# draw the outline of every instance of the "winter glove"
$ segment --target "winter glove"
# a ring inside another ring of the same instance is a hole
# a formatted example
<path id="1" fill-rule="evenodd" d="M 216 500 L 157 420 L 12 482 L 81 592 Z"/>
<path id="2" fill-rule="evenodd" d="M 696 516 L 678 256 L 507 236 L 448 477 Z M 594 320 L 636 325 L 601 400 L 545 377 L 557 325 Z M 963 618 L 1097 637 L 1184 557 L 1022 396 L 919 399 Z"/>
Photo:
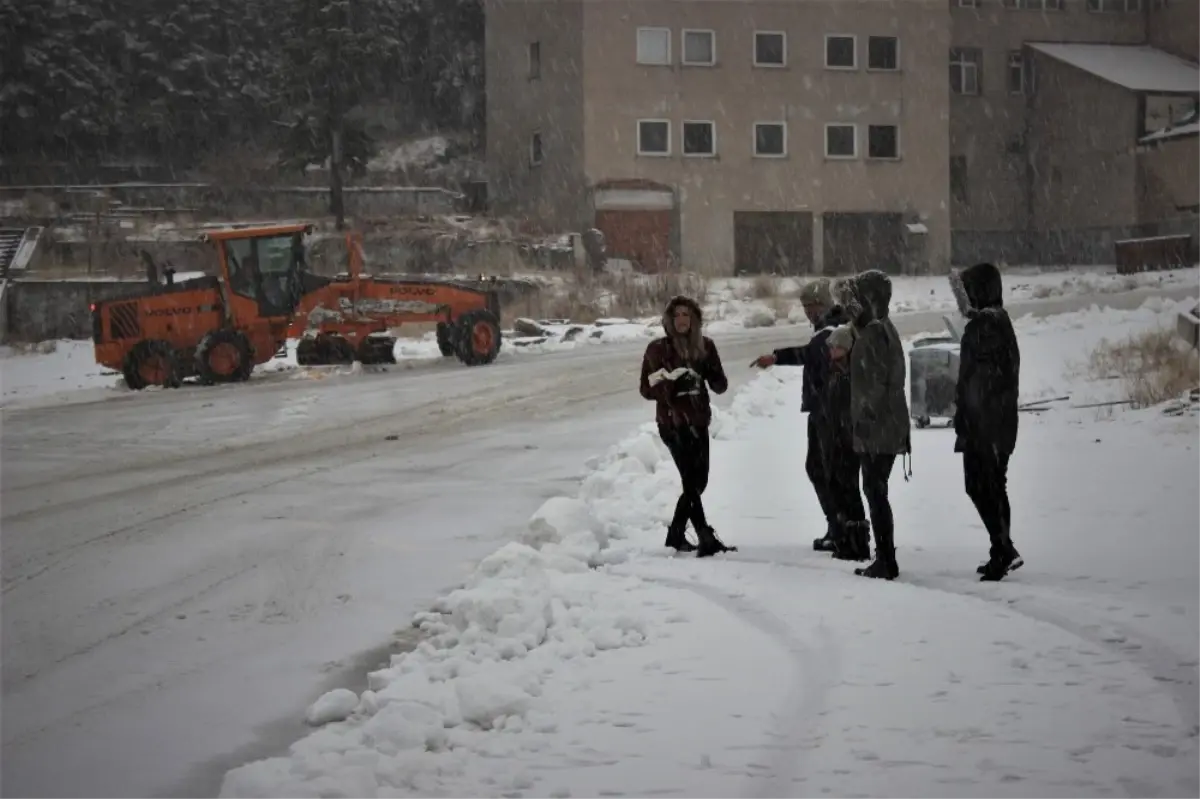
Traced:
<path id="1" fill-rule="evenodd" d="M 679 367 L 666 374 L 667 378 L 676 381 L 682 378 L 686 375 L 691 375 L 699 378 L 698 374 L 688 367 Z"/>
<path id="2" fill-rule="evenodd" d="M 676 396 L 687 396 L 699 394 L 703 382 L 701 377 L 697 373 L 690 369 L 683 369 L 681 375 L 675 379 L 675 392 Z"/>
<path id="3" fill-rule="evenodd" d="M 661 368 L 656 371 L 649 374 L 647 378 L 650 386 L 652 387 L 656 386 L 664 380 L 671 379 L 668 372 L 665 369 Z"/>

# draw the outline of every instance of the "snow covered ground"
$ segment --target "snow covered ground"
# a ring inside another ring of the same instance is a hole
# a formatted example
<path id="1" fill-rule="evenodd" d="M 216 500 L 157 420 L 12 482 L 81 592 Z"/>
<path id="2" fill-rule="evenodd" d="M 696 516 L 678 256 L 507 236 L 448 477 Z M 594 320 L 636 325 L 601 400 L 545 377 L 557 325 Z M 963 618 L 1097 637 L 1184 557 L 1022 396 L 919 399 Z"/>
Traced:
<path id="1" fill-rule="evenodd" d="M 914 476 L 892 478 L 901 578 L 893 584 L 856 578 L 851 567 L 810 550 L 823 525 L 804 475 L 804 423 L 799 408 L 801 371 L 776 368 L 749 382 L 715 418 L 712 477 L 705 504 L 721 536 L 742 551 L 708 560 L 671 556 L 660 544 L 679 483 L 665 451 L 648 425 L 595 459 L 575 495 L 549 499 L 519 536 L 482 561 L 465 584 L 413 620 L 425 634 L 417 647 L 369 676 L 369 685 L 323 698 L 320 710 L 338 718 L 295 744 L 285 756 L 242 765 L 226 775 L 222 796 L 821 795 L 1004 796 L 1198 795 L 1197 653 L 1200 648 L 1197 415 L 1071 407 L 1112 397 L 1113 383 L 1086 381 L 1079 366 L 1098 342 L 1173 322 L 1177 303 L 1154 299 L 1135 311 L 1093 310 L 1016 322 L 1023 349 L 1022 398 L 1071 395 L 1044 414 L 1025 414 L 1010 476 L 1015 538 L 1028 564 L 1001 584 L 979 584 L 973 568 L 986 553 L 987 538 L 961 487 L 961 467 L 949 429 L 914 430 Z"/>

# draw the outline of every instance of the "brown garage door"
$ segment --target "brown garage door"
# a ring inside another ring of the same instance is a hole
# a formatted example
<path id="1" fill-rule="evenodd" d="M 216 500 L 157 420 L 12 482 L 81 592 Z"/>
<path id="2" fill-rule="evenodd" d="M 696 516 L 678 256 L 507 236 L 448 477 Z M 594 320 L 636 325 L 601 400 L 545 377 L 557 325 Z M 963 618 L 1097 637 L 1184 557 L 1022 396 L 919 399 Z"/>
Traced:
<path id="1" fill-rule="evenodd" d="M 608 255 L 612 257 L 630 259 L 644 271 L 654 273 L 668 271 L 671 263 L 670 252 L 671 210 L 602 210 L 595 213 L 595 226 L 604 234 Z"/>
<path id="2" fill-rule="evenodd" d="M 905 251 L 905 228 L 902 213 L 827 213 L 823 215 L 823 247 L 824 270 L 826 274 L 851 274 L 870 269 L 880 269 L 890 274 L 899 274 L 902 270 Z"/>
<path id="3" fill-rule="evenodd" d="M 813 216 L 807 212 L 734 212 L 735 270 L 737 274 L 772 273 L 786 275 L 801 275 L 811 273 L 813 265 Z"/>

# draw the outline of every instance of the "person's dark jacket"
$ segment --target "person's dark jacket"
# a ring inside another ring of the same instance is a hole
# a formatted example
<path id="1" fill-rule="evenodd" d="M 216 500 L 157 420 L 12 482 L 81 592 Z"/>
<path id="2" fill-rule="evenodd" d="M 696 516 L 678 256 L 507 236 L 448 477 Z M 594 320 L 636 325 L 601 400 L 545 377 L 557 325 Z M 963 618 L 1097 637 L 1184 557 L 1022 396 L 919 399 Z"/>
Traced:
<path id="1" fill-rule="evenodd" d="M 954 425 L 956 436 L 956 451 L 993 449 L 1002 454 L 1011 455 L 1015 448 L 1018 430 L 1018 412 L 1020 353 L 1015 331 L 1002 301 L 1002 280 L 1000 270 L 991 263 L 980 263 L 963 270 L 958 277 L 968 305 L 965 314 L 968 320 L 962 333 Z"/>
<path id="2" fill-rule="evenodd" d="M 688 297 L 676 297 L 669 302 L 663 314 L 663 324 L 666 336 L 656 339 L 648 345 L 643 358 L 640 381 L 640 393 L 646 400 L 656 401 L 656 422 L 661 426 L 671 427 L 687 425 L 696 428 L 708 428 L 712 417 L 709 389 L 719 395 L 727 391 L 728 383 L 715 343 L 701 333 L 702 314 L 699 305 Z M 686 365 L 701 376 L 700 380 L 684 378 L 673 380 L 666 379 L 652 386 L 648 377 L 661 368 L 669 372 Z M 692 312 L 693 322 L 688 334 L 682 337 L 675 332 L 673 314 L 679 304 L 685 304 Z"/>
<path id="3" fill-rule="evenodd" d="M 801 403 L 801 412 L 820 414 L 824 410 L 825 388 L 830 368 L 830 362 L 827 339 L 832 329 L 850 320 L 841 305 L 835 305 L 818 320 L 815 331 L 809 341 L 803 345 L 773 350 L 777 365 L 803 367 Z"/>
<path id="4" fill-rule="evenodd" d="M 853 454 L 854 450 L 851 410 L 851 386 L 849 370 L 849 355 L 840 364 L 831 360 L 825 390 L 824 402 L 825 414 L 822 429 L 825 450 L 830 457 L 840 457 L 845 453 Z"/>
<path id="5" fill-rule="evenodd" d="M 910 419 L 906 396 L 906 368 L 905 355 L 898 333 L 889 317 L 889 307 L 892 291 L 891 279 L 880 270 L 870 270 L 856 276 L 851 286 L 856 306 L 853 310 L 857 338 L 850 356 L 851 418 L 855 452 L 863 454 L 905 454 L 910 452 Z"/>

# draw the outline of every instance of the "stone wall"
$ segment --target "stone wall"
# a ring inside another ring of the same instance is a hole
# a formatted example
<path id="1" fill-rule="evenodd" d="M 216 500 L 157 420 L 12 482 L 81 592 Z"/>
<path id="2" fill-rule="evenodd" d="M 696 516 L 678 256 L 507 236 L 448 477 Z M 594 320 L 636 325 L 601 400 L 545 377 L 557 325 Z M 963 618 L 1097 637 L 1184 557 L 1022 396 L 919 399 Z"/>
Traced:
<path id="1" fill-rule="evenodd" d="M 1164 221 L 1131 226 L 1026 232 L 1022 231 L 991 231 L 957 230 L 952 232 L 952 261 L 956 267 L 984 261 L 1014 265 L 1047 266 L 1077 266 L 1115 263 L 1114 242 L 1121 239 L 1180 234 L 1190 234 L 1193 238 L 1193 263 L 1197 260 L 1196 246 L 1200 241 L 1200 217 L 1190 215 Z"/>

